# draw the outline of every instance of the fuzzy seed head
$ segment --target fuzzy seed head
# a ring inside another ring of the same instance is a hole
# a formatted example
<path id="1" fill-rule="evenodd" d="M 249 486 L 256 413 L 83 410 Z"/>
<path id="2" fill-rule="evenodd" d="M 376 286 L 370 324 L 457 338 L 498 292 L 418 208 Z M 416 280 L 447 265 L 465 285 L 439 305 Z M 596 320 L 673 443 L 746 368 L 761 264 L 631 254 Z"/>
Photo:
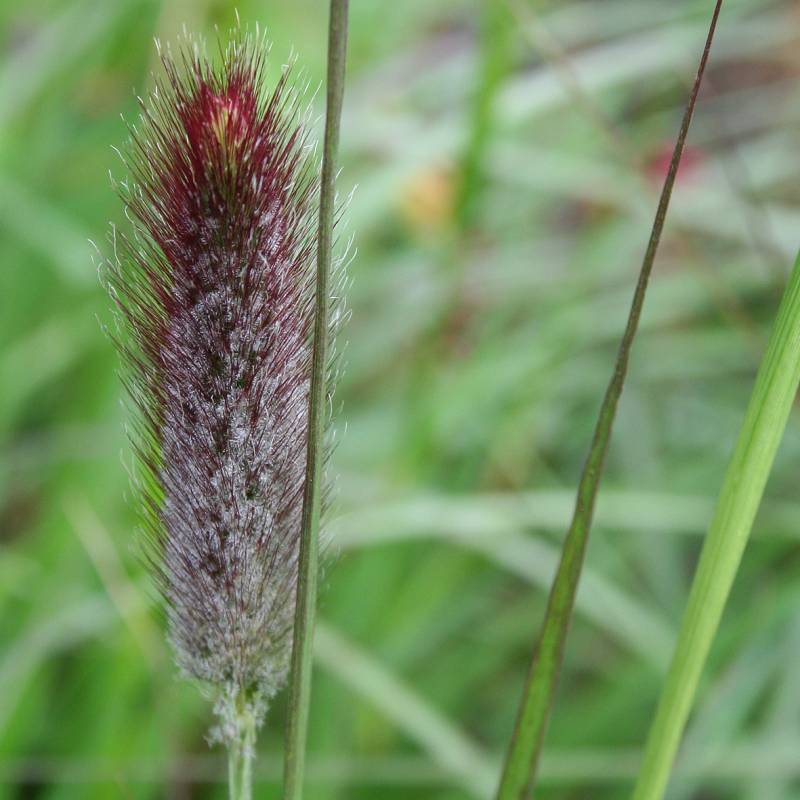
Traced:
<path id="1" fill-rule="evenodd" d="M 185 50 L 177 62 L 168 55 L 162 60 L 166 77 L 145 103 L 125 161 L 134 179 L 120 187 L 134 228 L 129 236 L 117 234 L 105 274 L 122 323 L 118 337 L 127 367 L 124 378 L 138 411 L 133 440 L 140 461 L 148 559 L 166 602 L 169 634 L 180 668 L 215 691 L 222 739 L 235 735 L 232 719 L 243 710 L 261 719 L 268 701 L 285 679 L 290 653 L 306 455 L 311 355 L 317 183 L 295 94 L 284 76 L 272 91 L 264 91 L 264 45 L 239 35 L 222 54 L 220 66 L 212 67 L 197 47 Z"/>

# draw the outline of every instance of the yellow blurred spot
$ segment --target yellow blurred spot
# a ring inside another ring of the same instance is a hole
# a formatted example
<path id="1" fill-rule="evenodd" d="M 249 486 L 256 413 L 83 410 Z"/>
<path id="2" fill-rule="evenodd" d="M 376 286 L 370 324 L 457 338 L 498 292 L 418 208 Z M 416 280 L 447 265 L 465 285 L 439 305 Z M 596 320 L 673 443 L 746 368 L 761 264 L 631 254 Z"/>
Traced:
<path id="1" fill-rule="evenodd" d="M 401 212 L 405 220 L 410 227 L 422 233 L 434 232 L 452 223 L 454 210 L 454 177 L 452 171 L 446 167 L 439 166 L 429 168 L 413 176 L 402 192 L 400 200 Z"/>

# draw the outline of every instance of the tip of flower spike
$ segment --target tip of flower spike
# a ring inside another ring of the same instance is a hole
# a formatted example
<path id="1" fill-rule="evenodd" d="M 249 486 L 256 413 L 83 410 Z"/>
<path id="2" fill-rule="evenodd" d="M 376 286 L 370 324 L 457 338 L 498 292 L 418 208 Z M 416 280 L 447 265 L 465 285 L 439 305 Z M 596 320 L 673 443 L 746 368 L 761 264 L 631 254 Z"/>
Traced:
<path id="1" fill-rule="evenodd" d="M 204 81 L 200 85 L 192 104 L 185 109 L 185 125 L 188 138 L 195 152 L 209 156 L 215 152 L 223 152 L 230 157 L 239 150 L 251 131 L 256 127 L 258 119 L 257 105 L 258 101 L 253 87 L 248 87 L 239 82 L 232 82 L 225 86 L 217 87 Z"/>

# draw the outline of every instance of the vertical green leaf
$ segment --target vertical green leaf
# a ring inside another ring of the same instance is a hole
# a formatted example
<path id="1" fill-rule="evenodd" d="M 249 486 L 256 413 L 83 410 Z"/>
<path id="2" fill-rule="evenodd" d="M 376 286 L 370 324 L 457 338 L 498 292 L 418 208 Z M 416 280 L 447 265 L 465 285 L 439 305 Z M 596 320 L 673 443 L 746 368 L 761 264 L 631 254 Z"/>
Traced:
<path id="1" fill-rule="evenodd" d="M 671 768 L 709 650 L 715 635 L 755 517 L 800 381 L 800 261 L 798 257 L 781 305 L 759 372 L 703 547 L 672 660 L 649 735 L 643 762 L 634 793 L 635 800 L 657 800 L 663 796 Z"/>

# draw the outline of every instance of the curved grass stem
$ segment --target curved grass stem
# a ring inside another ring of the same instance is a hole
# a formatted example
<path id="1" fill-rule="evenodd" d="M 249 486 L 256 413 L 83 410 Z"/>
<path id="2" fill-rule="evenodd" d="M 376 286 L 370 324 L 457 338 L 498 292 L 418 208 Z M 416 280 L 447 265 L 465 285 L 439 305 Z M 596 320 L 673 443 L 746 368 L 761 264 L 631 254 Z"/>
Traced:
<path id="1" fill-rule="evenodd" d="M 723 0 L 717 0 L 697 72 L 684 114 L 658 205 L 648 245 L 643 260 L 625 330 L 619 348 L 613 373 L 601 406 L 589 452 L 580 478 L 573 518 L 565 540 L 560 561 L 549 597 L 544 622 L 533 655 L 497 795 L 498 800 L 517 800 L 528 797 L 532 792 L 537 765 L 553 702 L 592 520 L 593 513 L 617 408 L 626 377 L 631 348 L 636 334 L 653 265 L 661 237 L 671 195 L 709 54 Z"/>
<path id="2" fill-rule="evenodd" d="M 320 197 L 312 371 L 309 399 L 309 424 L 306 469 L 299 555 L 297 590 L 285 749 L 283 800 L 301 800 L 311 686 L 312 651 L 318 576 L 318 534 L 321 499 L 322 451 L 324 441 L 330 280 L 335 202 L 335 182 L 341 111 L 343 99 L 347 37 L 348 0 L 330 0 L 326 110 Z"/>
<path id="3" fill-rule="evenodd" d="M 788 285 L 758 374 L 747 411 L 725 477 L 714 514 L 703 547 L 673 656 L 649 735 L 643 762 L 633 796 L 635 800 L 659 800 L 664 794 L 670 771 L 712 641 L 716 632 L 754 520 L 800 381 L 800 255 Z"/>

